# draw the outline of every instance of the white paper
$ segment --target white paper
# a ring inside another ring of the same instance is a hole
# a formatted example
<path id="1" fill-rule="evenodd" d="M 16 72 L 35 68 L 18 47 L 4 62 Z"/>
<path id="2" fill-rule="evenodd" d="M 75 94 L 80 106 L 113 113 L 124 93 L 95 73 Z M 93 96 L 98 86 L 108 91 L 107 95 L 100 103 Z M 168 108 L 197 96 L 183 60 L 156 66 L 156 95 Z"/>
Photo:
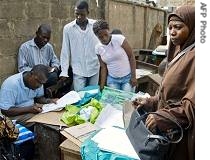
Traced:
<path id="1" fill-rule="evenodd" d="M 71 91 L 69 92 L 62 97 L 57 101 L 57 104 L 52 103 L 48 104 L 44 104 L 42 108 L 43 109 L 42 113 L 45 113 L 51 111 L 57 111 L 62 109 L 68 104 L 72 104 L 77 102 L 82 99 L 80 98 L 79 94 L 75 91 Z"/>
<path id="2" fill-rule="evenodd" d="M 144 76 L 151 74 L 152 74 L 152 71 L 151 70 L 143 69 L 136 69 L 136 79 L 137 79 Z"/>
<path id="3" fill-rule="evenodd" d="M 101 128 L 104 128 L 113 126 L 117 126 L 119 127 L 124 128 L 123 118 L 123 114 L 122 110 L 118 110 L 114 108 L 114 107 L 109 104 L 107 104 L 103 109 L 100 114 L 96 120 L 95 125 Z"/>
<path id="4" fill-rule="evenodd" d="M 139 158 L 133 147 L 128 138 L 126 134 L 124 129 L 122 129 L 114 127 L 110 127 L 103 129 L 95 135 L 92 139 L 94 142 L 98 143 L 98 147 L 102 150 L 103 150 L 127 156 L 139 160 Z"/>
<path id="5" fill-rule="evenodd" d="M 144 93 L 142 94 L 141 92 L 136 94 L 131 98 L 131 102 L 132 101 L 139 98 L 148 98 L 152 97 L 148 94 L 150 93 Z"/>

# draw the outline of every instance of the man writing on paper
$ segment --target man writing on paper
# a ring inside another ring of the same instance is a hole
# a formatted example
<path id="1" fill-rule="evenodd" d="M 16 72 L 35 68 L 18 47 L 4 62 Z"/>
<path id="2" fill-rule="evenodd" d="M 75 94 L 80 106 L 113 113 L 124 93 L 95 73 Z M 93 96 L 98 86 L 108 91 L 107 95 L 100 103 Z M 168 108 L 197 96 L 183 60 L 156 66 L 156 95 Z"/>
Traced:
<path id="1" fill-rule="evenodd" d="M 44 97 L 44 93 L 43 84 L 47 81 L 49 73 L 50 68 L 44 65 L 40 64 L 34 66 L 31 71 L 27 71 L 19 73 L 16 74 L 11 76 L 4 81 L 1 87 L 0 94 L 0 107 L 2 114 L 3 114 L 9 117 L 14 120 L 17 120 L 17 123 L 21 124 L 27 127 L 30 127 L 34 124 L 30 123 L 25 122 L 36 114 L 42 112 L 42 108 L 43 104 L 52 103 L 56 103 L 56 99 L 49 99 Z"/>

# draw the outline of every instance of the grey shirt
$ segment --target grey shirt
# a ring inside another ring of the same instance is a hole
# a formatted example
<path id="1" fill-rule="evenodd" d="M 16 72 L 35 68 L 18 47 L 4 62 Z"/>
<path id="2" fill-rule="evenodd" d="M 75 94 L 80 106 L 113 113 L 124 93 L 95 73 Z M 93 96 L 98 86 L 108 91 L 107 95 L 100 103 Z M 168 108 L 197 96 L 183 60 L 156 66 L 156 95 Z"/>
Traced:
<path id="1" fill-rule="evenodd" d="M 43 47 L 41 49 L 35 44 L 34 39 L 32 39 L 22 44 L 19 49 L 18 58 L 18 71 L 20 72 L 27 71 L 31 70 L 34 65 L 41 64 L 52 67 L 56 67 L 59 68 L 59 61 L 55 53 L 51 44 L 49 43 L 48 43 Z"/>

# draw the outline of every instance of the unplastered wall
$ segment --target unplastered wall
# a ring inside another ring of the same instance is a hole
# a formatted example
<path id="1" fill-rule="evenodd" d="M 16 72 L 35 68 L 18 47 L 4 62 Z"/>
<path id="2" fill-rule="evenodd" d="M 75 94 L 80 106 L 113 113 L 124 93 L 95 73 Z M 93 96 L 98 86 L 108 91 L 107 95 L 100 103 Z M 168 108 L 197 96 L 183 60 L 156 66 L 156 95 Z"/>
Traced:
<path id="1" fill-rule="evenodd" d="M 145 4 L 140 4 L 129 2 L 122 1 L 118 0 L 110 0 L 106 1 L 106 7 L 105 16 L 107 20 L 108 20 L 110 25 L 110 29 L 117 28 L 121 29 L 123 33 L 126 37 L 133 48 L 147 48 L 149 43 L 150 37 L 153 29 L 156 24 L 159 23 L 163 26 L 164 30 L 163 35 L 165 35 L 166 26 L 165 22 L 166 16 L 167 16 L 165 11 L 161 9 L 156 8 L 144 5 Z"/>
<path id="2" fill-rule="evenodd" d="M 19 46 L 24 42 L 32 38 L 33 38 L 38 26 L 43 23 L 49 23 L 52 27 L 52 32 L 50 41 L 54 47 L 56 53 L 59 58 L 61 47 L 63 26 L 69 22 L 74 19 L 74 6 L 77 0 L 0 0 L 0 85 L 2 81 L 10 75 L 17 73 L 17 55 Z M 97 14 L 96 0 L 89 0 L 90 10 L 90 17 L 95 18 Z"/>
<path id="3" fill-rule="evenodd" d="M 50 43 L 54 46 L 55 52 L 59 58 L 62 41 L 62 34 L 63 26 L 74 19 L 74 7 L 77 0 L 0 0 L 0 85 L 4 79 L 17 72 L 17 55 L 19 46 L 24 42 L 32 38 L 33 38 L 38 26 L 43 23 L 47 23 L 51 25 L 52 31 Z M 89 4 L 89 9 L 90 13 L 88 17 L 93 19 L 100 18 L 104 18 L 110 23 L 110 29 L 115 28 L 121 29 L 133 48 L 147 48 L 152 30 L 157 22 L 164 23 L 164 11 L 159 9 L 124 1 L 114 0 L 86 0 Z"/>

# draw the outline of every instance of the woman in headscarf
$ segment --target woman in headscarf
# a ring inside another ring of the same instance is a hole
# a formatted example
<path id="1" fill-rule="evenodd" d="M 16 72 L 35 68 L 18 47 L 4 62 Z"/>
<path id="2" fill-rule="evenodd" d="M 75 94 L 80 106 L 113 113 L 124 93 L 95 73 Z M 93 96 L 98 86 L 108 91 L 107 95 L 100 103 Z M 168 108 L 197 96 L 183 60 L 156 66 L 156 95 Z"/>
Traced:
<path id="1" fill-rule="evenodd" d="M 170 37 L 170 42 L 168 50 L 167 59 L 167 64 L 166 69 L 164 73 L 162 83 L 160 87 L 158 96 L 145 99 L 137 99 L 132 103 L 137 107 L 143 107 L 147 111 L 156 111 L 156 112 L 169 117 L 175 118 L 179 123 L 183 129 L 184 135 L 182 139 L 179 143 L 171 145 L 168 155 L 168 160 L 191 160 L 195 159 L 195 150 L 194 146 L 195 140 L 195 135 L 194 131 L 195 127 L 195 43 L 195 10 L 194 6 L 181 6 L 173 13 L 168 16 L 168 25 Z M 154 132 L 158 129 L 159 131 L 166 132 L 172 129 L 176 128 L 176 125 L 172 122 L 158 115 L 150 114 L 146 120 L 146 125 L 148 129 Z"/>

